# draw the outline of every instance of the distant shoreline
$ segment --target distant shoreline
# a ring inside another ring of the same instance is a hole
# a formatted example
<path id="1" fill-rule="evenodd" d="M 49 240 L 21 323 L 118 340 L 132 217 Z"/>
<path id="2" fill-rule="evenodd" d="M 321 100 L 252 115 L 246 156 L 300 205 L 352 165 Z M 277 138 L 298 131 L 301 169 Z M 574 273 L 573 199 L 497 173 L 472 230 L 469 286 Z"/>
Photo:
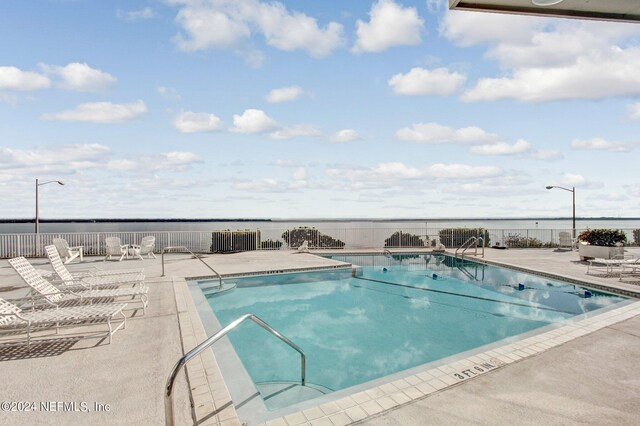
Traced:
<path id="1" fill-rule="evenodd" d="M 142 223 L 165 222 L 170 223 L 243 222 L 359 222 L 449 222 L 472 221 L 538 221 L 571 220 L 571 217 L 549 217 L 539 218 L 533 217 L 531 218 L 454 218 L 400 219 L 358 218 L 352 218 L 330 219 L 324 218 L 270 219 L 220 218 L 193 219 L 187 218 L 118 218 L 74 219 L 39 219 L 39 223 Z M 640 220 L 640 217 L 627 217 L 623 218 L 615 217 L 576 217 L 576 221 L 594 220 L 629 221 L 635 221 Z M 5 224 L 34 223 L 34 218 L 29 219 L 0 219 L 0 224 Z"/>

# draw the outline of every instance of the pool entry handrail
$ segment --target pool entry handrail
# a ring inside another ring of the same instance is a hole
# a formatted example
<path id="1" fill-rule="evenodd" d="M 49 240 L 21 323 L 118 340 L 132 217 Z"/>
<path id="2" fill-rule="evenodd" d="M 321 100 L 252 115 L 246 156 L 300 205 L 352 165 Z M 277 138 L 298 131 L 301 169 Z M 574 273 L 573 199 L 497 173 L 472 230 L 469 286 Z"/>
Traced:
<path id="1" fill-rule="evenodd" d="M 198 256 L 190 250 L 185 246 L 169 246 L 163 248 L 161 252 L 162 273 L 161 276 L 164 277 L 165 275 L 165 269 L 164 256 L 165 252 L 169 250 L 182 249 L 188 252 L 201 262 L 209 269 L 215 274 L 219 281 L 219 286 L 221 289 L 223 284 L 222 282 L 222 278 L 220 274 L 208 264 L 205 262 Z"/>
<path id="2" fill-rule="evenodd" d="M 390 250 L 386 249 L 384 249 L 383 254 L 385 257 L 389 258 L 393 258 L 392 252 Z"/>
<path id="3" fill-rule="evenodd" d="M 455 254 L 455 258 L 458 258 L 458 254 L 460 250 L 462 250 L 460 254 L 460 259 L 464 259 L 464 255 L 467 250 L 473 247 L 474 251 L 473 255 L 476 256 L 478 255 L 478 246 L 480 241 L 482 241 L 481 249 L 481 257 L 484 257 L 485 242 L 483 236 L 475 237 L 477 236 L 472 236 L 466 240 L 461 246 L 456 249 Z"/>
<path id="4" fill-rule="evenodd" d="M 247 319 L 251 320 L 259 325 L 264 329 L 278 338 L 298 352 L 301 356 L 301 383 L 304 387 L 306 380 L 306 358 L 303 350 L 286 337 L 280 333 L 253 313 L 248 313 L 238 318 L 212 336 L 205 340 L 183 356 L 174 366 L 166 382 L 164 398 L 165 408 L 165 421 L 167 426 L 174 426 L 173 403 L 173 395 L 172 393 L 175 379 L 177 375 L 189 360 L 196 356 L 219 340 Z"/>

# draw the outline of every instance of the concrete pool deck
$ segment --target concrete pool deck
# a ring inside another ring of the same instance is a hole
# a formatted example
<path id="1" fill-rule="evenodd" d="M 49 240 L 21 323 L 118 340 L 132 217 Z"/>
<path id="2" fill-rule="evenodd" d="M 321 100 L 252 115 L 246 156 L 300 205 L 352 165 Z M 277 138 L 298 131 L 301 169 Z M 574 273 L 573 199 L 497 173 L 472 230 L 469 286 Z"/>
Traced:
<path id="1" fill-rule="evenodd" d="M 399 381 L 393 386 L 380 386 L 352 404 L 348 398 L 271 421 L 266 424 L 346 424 L 359 421 L 383 424 L 466 423 L 529 423 L 527 416 L 534 423 L 580 423 L 589 422 L 608 423 L 624 424 L 640 415 L 640 407 L 631 402 L 639 400 L 640 384 L 633 373 L 640 350 L 640 336 L 636 331 L 639 321 L 637 303 L 589 319 L 587 323 L 562 332 L 555 330 L 547 331 L 549 342 L 531 337 L 530 345 L 510 343 L 511 351 L 496 349 L 493 357 L 499 367 L 470 380 L 452 381 L 446 368 L 416 377 L 419 382 Z M 110 412 L 35 412 L 28 413 L 0 412 L 0 424 L 73 424 L 90 422 L 94 424 L 160 424 L 164 422 L 163 389 L 166 376 L 179 357 L 206 337 L 189 296 L 184 277 L 210 275 L 205 266 L 188 255 L 169 255 L 163 279 L 159 260 L 114 262 L 104 264 L 94 257 L 84 263 L 107 268 L 131 268 L 144 266 L 150 288 L 150 305 L 145 317 L 134 316 L 128 320 L 126 329 L 117 332 L 110 346 L 96 339 L 86 339 L 67 345 L 58 343 L 36 355 L 0 346 L 0 371 L 4 384 L 0 397 L 4 401 L 81 401 L 110 404 Z M 206 352 L 188 365 L 187 369 L 194 408 L 190 411 L 187 385 L 183 378 L 175 393 L 176 424 L 194 424 L 194 414 L 198 424 L 240 424 L 211 351 Z M 577 252 L 557 252 L 551 249 L 487 250 L 485 260 L 561 275 L 576 280 L 637 292 L 640 286 L 630 283 L 620 283 L 616 277 L 605 278 L 585 274 L 586 265 L 577 263 Z M 336 262 L 311 255 L 280 251 L 276 252 L 250 252 L 231 255 L 209 255 L 205 258 L 221 275 L 294 269 L 338 266 Z M 0 262 L 0 298 L 19 297 L 26 290 L 5 260 Z M 469 367 L 469 361 L 457 360 L 460 372 Z M 35 264 L 46 265 L 45 259 L 31 259 Z M 200 403 L 204 394 L 211 402 Z"/>

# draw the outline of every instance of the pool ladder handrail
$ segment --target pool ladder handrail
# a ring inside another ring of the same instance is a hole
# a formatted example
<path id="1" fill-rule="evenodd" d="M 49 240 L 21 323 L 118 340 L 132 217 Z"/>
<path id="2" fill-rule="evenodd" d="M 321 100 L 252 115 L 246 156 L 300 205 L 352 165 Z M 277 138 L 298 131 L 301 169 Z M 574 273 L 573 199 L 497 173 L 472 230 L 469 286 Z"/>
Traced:
<path id="1" fill-rule="evenodd" d="M 481 253 L 481 257 L 484 257 L 484 251 L 485 247 L 484 243 L 484 239 L 481 235 L 480 237 L 472 236 L 465 241 L 461 246 L 456 249 L 455 254 L 455 258 L 458 258 L 458 253 L 462 248 L 460 259 L 463 260 L 464 258 L 464 253 L 473 246 L 474 248 L 474 256 L 478 256 L 478 245 L 479 241 L 482 241 L 481 249 L 482 249 Z"/>
<path id="2" fill-rule="evenodd" d="M 387 249 L 384 249 L 383 251 L 383 255 L 388 258 L 393 258 L 393 255 L 391 251 Z"/>
<path id="3" fill-rule="evenodd" d="M 165 270 L 164 255 L 166 251 L 171 250 L 180 249 L 184 249 L 205 265 L 209 269 L 215 274 L 219 281 L 219 288 L 222 288 L 223 283 L 222 282 L 222 278 L 220 274 L 208 264 L 205 262 L 198 256 L 190 250 L 185 246 L 169 246 L 163 248 L 161 252 L 162 273 L 161 276 L 164 277 L 165 275 Z"/>
<path id="4" fill-rule="evenodd" d="M 247 319 L 251 320 L 259 325 L 264 329 L 278 338 L 298 352 L 301 356 L 301 383 L 304 387 L 306 380 L 306 358 L 303 350 L 290 340 L 254 314 L 248 313 L 238 318 L 212 336 L 208 338 L 183 356 L 174 366 L 166 382 L 164 398 L 165 408 L 165 421 L 167 426 L 174 426 L 173 401 L 173 396 L 172 392 L 175 380 L 177 375 L 189 360 L 196 356 L 219 340 L 232 330 Z"/>

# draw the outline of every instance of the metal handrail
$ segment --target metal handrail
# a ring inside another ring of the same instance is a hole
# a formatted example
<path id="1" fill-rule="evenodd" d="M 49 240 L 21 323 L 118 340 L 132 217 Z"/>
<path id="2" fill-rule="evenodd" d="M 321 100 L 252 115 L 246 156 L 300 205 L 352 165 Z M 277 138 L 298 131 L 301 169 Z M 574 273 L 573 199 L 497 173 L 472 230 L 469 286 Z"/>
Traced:
<path id="1" fill-rule="evenodd" d="M 384 249 L 383 252 L 383 254 L 385 257 L 392 258 L 393 256 L 391 251 L 387 249 Z"/>
<path id="2" fill-rule="evenodd" d="M 304 387 L 306 379 L 306 358 L 303 350 L 254 314 L 248 313 L 235 320 L 212 336 L 205 340 L 182 357 L 173 368 L 167 380 L 164 397 L 165 407 L 165 417 L 166 425 L 173 426 L 174 424 L 172 392 L 175 379 L 180 370 L 187 362 L 227 334 L 245 320 L 250 319 L 300 353 L 301 357 L 301 383 Z"/>
<path id="3" fill-rule="evenodd" d="M 478 256 L 478 243 L 481 239 L 482 243 L 481 249 L 482 247 L 481 257 L 484 257 L 484 250 L 485 246 L 484 241 L 484 237 L 480 236 L 481 237 L 472 236 L 465 241 L 461 246 L 456 249 L 455 253 L 455 257 L 458 258 L 458 252 L 461 248 L 462 250 L 460 259 L 464 259 L 464 254 L 467 249 L 471 248 L 471 245 L 475 243 L 474 250 L 474 256 Z"/>
<path id="4" fill-rule="evenodd" d="M 187 251 L 206 266 L 209 269 L 214 272 L 219 280 L 219 287 L 222 288 L 222 278 L 220 274 L 208 264 L 190 250 L 185 246 L 169 246 L 163 248 L 161 252 L 162 266 L 162 272 L 161 276 L 164 277 L 165 275 L 164 259 L 164 255 L 167 250 L 179 249 L 183 249 Z"/>

